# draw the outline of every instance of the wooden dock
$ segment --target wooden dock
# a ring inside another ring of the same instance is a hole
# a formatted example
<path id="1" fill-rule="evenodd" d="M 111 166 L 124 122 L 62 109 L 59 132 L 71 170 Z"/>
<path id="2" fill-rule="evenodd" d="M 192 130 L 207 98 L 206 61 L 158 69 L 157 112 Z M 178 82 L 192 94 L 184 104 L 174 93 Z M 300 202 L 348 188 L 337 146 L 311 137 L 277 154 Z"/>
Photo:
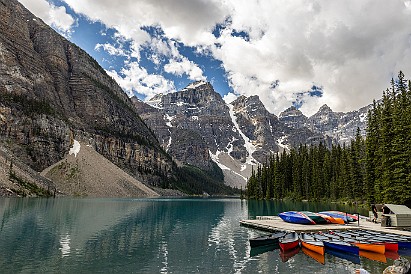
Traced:
<path id="1" fill-rule="evenodd" d="M 265 231 L 271 232 L 280 230 L 283 231 L 308 232 L 312 232 L 334 230 L 344 230 L 351 229 L 349 230 L 361 229 L 403 235 L 411 237 L 411 231 L 403 230 L 397 227 L 382 227 L 381 224 L 377 224 L 360 218 L 360 221 L 342 225 L 339 224 L 309 225 L 296 224 L 284 222 L 280 217 L 274 216 L 257 216 L 256 219 L 250 220 L 241 220 L 240 225 L 260 230 Z"/>

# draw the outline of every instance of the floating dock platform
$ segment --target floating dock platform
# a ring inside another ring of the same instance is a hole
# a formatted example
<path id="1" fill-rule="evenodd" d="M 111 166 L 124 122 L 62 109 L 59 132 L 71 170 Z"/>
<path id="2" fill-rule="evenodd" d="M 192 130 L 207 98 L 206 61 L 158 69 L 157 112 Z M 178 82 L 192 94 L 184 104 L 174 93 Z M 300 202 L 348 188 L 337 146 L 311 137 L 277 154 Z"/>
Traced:
<path id="1" fill-rule="evenodd" d="M 240 225 L 264 231 L 272 232 L 277 231 L 313 232 L 333 230 L 352 230 L 359 229 L 370 230 L 380 232 L 391 233 L 400 235 L 411 236 L 411 231 L 405 230 L 401 228 L 397 227 L 382 227 L 381 224 L 371 222 L 366 220 L 367 219 L 360 218 L 359 222 L 352 222 L 348 224 L 325 224 L 307 225 L 290 223 L 283 221 L 280 217 L 276 216 L 257 216 L 256 219 L 250 220 L 241 220 Z"/>

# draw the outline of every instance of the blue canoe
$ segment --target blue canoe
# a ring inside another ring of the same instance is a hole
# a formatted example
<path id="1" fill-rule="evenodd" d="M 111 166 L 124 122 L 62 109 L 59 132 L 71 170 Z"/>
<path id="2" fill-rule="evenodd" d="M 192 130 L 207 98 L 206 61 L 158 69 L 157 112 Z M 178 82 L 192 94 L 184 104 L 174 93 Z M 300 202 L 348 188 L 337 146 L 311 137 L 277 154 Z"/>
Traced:
<path id="1" fill-rule="evenodd" d="M 300 224 L 316 224 L 313 220 L 303 213 L 301 212 L 293 211 L 289 211 L 287 212 L 283 212 L 278 215 L 283 221 L 291 223 Z"/>
<path id="2" fill-rule="evenodd" d="M 331 239 L 324 234 L 323 235 L 315 234 L 313 235 L 315 239 L 323 241 L 323 243 L 326 249 L 332 249 L 341 252 L 350 253 L 358 255 L 359 253 L 359 247 L 341 240 Z"/>
<path id="3" fill-rule="evenodd" d="M 358 255 L 359 253 L 359 247 L 356 246 L 346 242 L 342 241 L 324 240 L 323 242 L 325 247 L 329 249 L 338 250 L 336 251 L 350 253 Z"/>

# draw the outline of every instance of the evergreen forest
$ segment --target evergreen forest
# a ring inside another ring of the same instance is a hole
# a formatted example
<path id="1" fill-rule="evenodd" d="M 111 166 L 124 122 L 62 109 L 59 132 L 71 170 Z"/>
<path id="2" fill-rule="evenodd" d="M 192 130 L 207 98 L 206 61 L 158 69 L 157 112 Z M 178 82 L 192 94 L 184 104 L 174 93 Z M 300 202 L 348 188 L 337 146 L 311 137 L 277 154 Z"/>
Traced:
<path id="1" fill-rule="evenodd" d="M 322 200 L 360 202 L 369 203 L 388 203 L 411 204 L 411 83 L 404 78 L 404 74 L 400 72 L 397 79 L 392 79 L 390 88 L 383 92 L 382 100 L 372 102 L 373 106 L 368 113 L 367 133 L 365 139 L 357 129 L 356 138 L 348 144 L 341 145 L 337 144 L 329 148 L 322 144 L 315 146 L 304 145 L 271 156 L 264 164 L 257 167 L 249 178 L 245 192 L 245 196 L 250 199 L 292 199 L 316 201 Z"/>

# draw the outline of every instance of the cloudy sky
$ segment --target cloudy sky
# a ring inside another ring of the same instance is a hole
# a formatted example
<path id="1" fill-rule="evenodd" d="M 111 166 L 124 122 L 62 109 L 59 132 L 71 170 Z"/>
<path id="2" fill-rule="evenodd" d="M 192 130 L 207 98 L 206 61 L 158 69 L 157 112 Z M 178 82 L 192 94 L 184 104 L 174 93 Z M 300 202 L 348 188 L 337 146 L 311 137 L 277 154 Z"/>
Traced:
<path id="1" fill-rule="evenodd" d="M 291 105 L 297 105 L 307 116 L 315 113 L 321 105 L 327 104 L 335 111 L 350 111 L 371 103 L 373 99 L 379 99 L 393 77 L 401 70 L 409 77 L 411 73 L 411 0 L 353 0 L 339 1 L 321 0 L 317 1 L 293 0 L 126 0 L 120 1 L 102 0 L 20 0 L 28 9 L 70 40 L 84 49 L 97 60 L 130 96 L 148 99 L 160 92 L 171 92 L 181 89 L 194 80 L 205 80 L 211 82 L 217 92 L 229 99 L 239 95 L 259 95 L 266 107 L 276 115 Z"/>

